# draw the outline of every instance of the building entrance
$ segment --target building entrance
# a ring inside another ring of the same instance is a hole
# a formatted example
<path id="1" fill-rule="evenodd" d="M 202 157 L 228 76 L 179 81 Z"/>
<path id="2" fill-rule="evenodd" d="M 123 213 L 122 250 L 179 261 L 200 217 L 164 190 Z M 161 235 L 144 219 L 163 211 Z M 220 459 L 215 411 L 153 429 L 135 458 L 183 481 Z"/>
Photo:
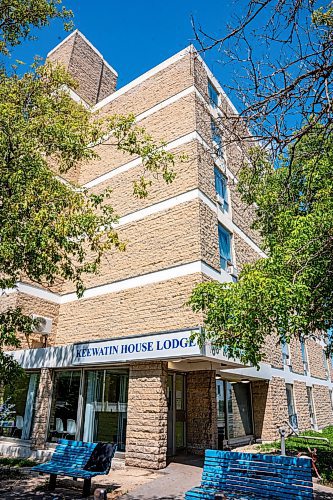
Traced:
<path id="1" fill-rule="evenodd" d="M 168 376 L 167 388 L 168 410 L 167 435 L 167 456 L 173 456 L 182 451 L 186 446 L 186 401 L 185 397 L 186 391 L 186 378 L 184 374 L 176 373 L 169 373 Z"/>

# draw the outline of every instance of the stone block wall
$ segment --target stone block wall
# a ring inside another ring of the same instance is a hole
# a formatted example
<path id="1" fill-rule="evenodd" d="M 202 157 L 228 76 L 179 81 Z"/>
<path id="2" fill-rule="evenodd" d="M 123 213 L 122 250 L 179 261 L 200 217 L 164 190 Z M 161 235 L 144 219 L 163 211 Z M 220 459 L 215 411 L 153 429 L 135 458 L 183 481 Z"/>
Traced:
<path id="1" fill-rule="evenodd" d="M 57 346 L 90 339 L 94 340 L 120 337 L 189 328 L 202 323 L 202 314 L 193 313 L 185 304 L 194 286 L 203 280 L 203 274 L 197 273 L 186 276 L 137 287 L 88 299 L 83 299 L 61 305 L 60 309 L 57 336 Z"/>
<path id="2" fill-rule="evenodd" d="M 287 402 L 285 382 L 282 378 L 273 377 L 271 381 L 258 381 L 252 382 L 253 413 L 254 417 L 254 428 L 256 438 L 261 439 L 264 441 L 269 441 L 278 439 L 279 437 L 278 429 L 283 425 L 285 427 L 284 421 L 288 421 L 288 417 Z"/>
<path id="3" fill-rule="evenodd" d="M 313 387 L 313 396 L 316 418 L 317 424 L 319 429 L 323 428 L 330 425 L 333 425 L 333 418 L 332 403 L 328 387 L 323 386 L 314 384 Z"/>
<path id="4" fill-rule="evenodd" d="M 153 469 L 160 469 L 166 467 L 167 436 L 167 363 L 158 361 L 157 362 L 137 363 L 131 364 L 129 375 L 127 426 L 125 463 L 129 466 L 147 467 Z"/>
<path id="5" fill-rule="evenodd" d="M 299 429 L 302 431 L 311 429 L 311 422 L 310 418 L 309 405 L 306 386 L 305 382 L 295 381 L 293 385 L 293 390 L 295 402 L 295 407 L 298 419 Z"/>
<path id="6" fill-rule="evenodd" d="M 48 59 L 53 62 L 59 62 L 63 64 L 67 70 L 76 81 L 78 85 L 76 91 L 81 98 L 91 105 L 95 104 L 116 90 L 117 77 L 116 73 L 112 71 L 101 55 L 85 38 L 80 32 L 75 31 L 49 55 Z"/>
<path id="7" fill-rule="evenodd" d="M 304 373 L 304 369 L 301 350 L 301 344 L 298 338 L 293 337 L 290 342 L 289 346 L 291 363 L 293 372 L 303 375 Z"/>
<path id="8" fill-rule="evenodd" d="M 187 449 L 189 453 L 202 455 L 206 448 L 217 449 L 217 419 L 215 371 L 194 371 L 187 373 Z"/>
<path id="9" fill-rule="evenodd" d="M 31 445 L 32 449 L 44 449 L 47 436 L 47 430 L 50 406 L 53 387 L 53 371 L 47 368 L 41 368 L 40 379 L 35 404 L 35 414 L 32 431 L 31 440 Z"/>
<path id="10" fill-rule="evenodd" d="M 323 355 L 323 347 L 319 343 L 314 340 L 306 340 L 307 345 L 308 359 L 310 371 L 311 376 L 323 379 L 326 379 L 326 376 Z"/>

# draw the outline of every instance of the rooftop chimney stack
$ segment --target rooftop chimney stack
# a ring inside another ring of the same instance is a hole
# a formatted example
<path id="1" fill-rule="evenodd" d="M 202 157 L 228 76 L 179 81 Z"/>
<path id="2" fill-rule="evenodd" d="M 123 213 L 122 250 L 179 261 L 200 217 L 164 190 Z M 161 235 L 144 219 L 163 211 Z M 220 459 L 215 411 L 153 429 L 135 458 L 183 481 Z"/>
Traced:
<path id="1" fill-rule="evenodd" d="M 78 88 L 74 90 L 84 101 L 93 106 L 115 91 L 117 82 L 117 73 L 104 59 L 98 50 L 85 38 L 83 34 L 76 30 L 52 50 L 48 54 L 47 59 L 54 62 L 60 62 L 78 83 Z"/>

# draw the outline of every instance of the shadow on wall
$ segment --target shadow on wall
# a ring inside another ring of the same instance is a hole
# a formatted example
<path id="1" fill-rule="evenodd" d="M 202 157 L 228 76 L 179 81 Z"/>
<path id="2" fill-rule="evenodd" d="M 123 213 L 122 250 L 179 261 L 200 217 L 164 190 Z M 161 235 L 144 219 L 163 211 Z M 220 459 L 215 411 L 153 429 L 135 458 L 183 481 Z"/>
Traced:
<path id="1" fill-rule="evenodd" d="M 38 369 L 46 367 L 49 368 L 55 368 L 66 367 L 72 365 L 72 352 L 73 346 L 69 345 L 65 346 L 31 349 L 25 350 L 7 351 L 6 354 L 10 355 L 25 369 Z"/>

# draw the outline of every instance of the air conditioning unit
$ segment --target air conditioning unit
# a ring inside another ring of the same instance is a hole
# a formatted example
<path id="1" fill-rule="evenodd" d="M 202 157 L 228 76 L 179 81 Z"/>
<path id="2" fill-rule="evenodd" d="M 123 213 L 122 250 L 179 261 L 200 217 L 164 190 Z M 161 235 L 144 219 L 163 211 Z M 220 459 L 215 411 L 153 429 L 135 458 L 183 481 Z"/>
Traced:
<path id="1" fill-rule="evenodd" d="M 227 272 L 231 275 L 235 277 L 238 277 L 238 270 L 236 266 L 231 263 L 228 263 L 227 266 Z"/>
<path id="2" fill-rule="evenodd" d="M 290 358 L 286 358 L 285 361 L 285 365 L 291 367 L 292 366 L 291 359 Z"/>
<path id="3" fill-rule="evenodd" d="M 50 318 L 34 314 L 33 313 L 32 318 L 33 320 L 37 320 L 38 324 L 34 326 L 33 331 L 42 335 L 46 335 L 50 334 L 52 326 L 52 319 Z"/>
<path id="4" fill-rule="evenodd" d="M 220 207 L 222 211 L 223 210 L 224 212 L 224 208 L 225 200 L 221 195 L 217 194 L 216 197 L 217 203 Z"/>

